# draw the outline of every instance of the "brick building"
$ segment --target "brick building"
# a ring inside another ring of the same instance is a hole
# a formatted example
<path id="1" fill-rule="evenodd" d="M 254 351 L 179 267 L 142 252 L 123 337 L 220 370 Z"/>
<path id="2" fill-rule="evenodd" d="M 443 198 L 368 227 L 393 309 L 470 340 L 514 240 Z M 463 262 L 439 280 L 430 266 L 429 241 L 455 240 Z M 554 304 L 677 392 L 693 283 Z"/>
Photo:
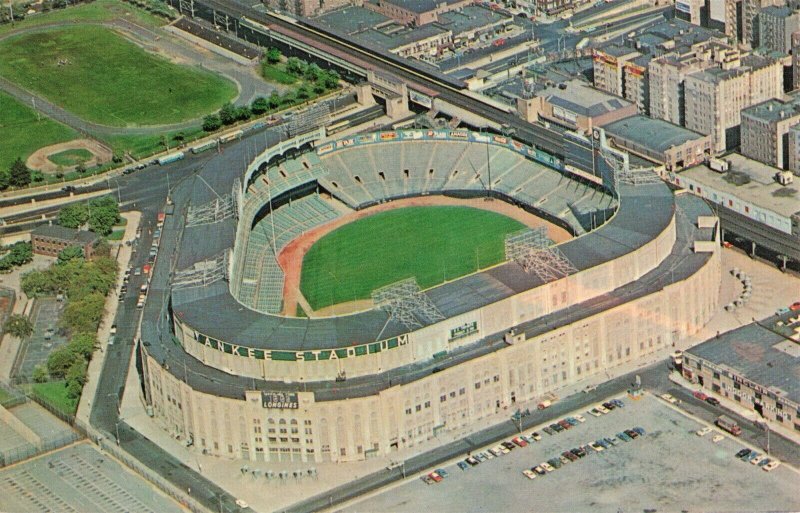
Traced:
<path id="1" fill-rule="evenodd" d="M 800 123 L 800 105 L 795 102 L 788 102 L 781 100 L 773 99 L 748 108 L 741 112 L 741 153 L 748 157 L 766 164 L 783 169 L 788 169 L 790 155 L 789 138 L 789 131 L 791 127 Z"/>
<path id="2" fill-rule="evenodd" d="M 68 247 L 78 246 L 83 249 L 84 256 L 88 258 L 92 256 L 95 244 L 100 240 L 97 235 L 91 232 L 87 231 L 72 229 L 56 225 L 46 225 L 35 228 L 31 233 L 32 250 L 34 254 L 37 254 L 56 257 L 63 250 Z"/>

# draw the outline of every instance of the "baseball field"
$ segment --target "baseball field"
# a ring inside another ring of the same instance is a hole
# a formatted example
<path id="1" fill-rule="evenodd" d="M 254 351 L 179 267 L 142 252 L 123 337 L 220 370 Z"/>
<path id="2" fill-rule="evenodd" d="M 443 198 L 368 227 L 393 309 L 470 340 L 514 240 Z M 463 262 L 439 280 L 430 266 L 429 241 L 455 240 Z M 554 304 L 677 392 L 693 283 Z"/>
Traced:
<path id="1" fill-rule="evenodd" d="M 504 261 L 504 235 L 526 228 L 522 223 L 498 213 L 470 207 L 452 206 L 425 206 L 403 208 L 379 213 L 343 226 L 324 236 L 311 247 L 303 259 L 300 289 L 310 305 L 316 310 L 335 304 L 369 298 L 373 289 L 414 276 L 421 288 L 425 289 Z"/>
<path id="2" fill-rule="evenodd" d="M 10 37 L 0 42 L 0 75 L 26 88 L 38 93 L 82 118 L 97 123 L 116 126 L 168 124 L 194 119 L 216 110 L 237 95 L 235 83 L 201 68 L 175 64 L 148 52 L 107 28 L 90 25 L 77 25 L 73 27 L 24 34 Z"/>

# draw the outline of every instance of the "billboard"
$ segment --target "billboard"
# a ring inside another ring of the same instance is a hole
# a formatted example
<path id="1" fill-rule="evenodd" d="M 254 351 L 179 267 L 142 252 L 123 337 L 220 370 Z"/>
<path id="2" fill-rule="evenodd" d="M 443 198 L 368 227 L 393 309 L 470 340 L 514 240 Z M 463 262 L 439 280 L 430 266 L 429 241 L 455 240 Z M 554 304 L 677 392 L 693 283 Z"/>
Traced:
<path id="1" fill-rule="evenodd" d="M 262 399 L 262 404 L 263 408 L 278 409 L 298 409 L 299 405 L 298 394 L 289 392 L 275 392 L 261 391 Z"/>

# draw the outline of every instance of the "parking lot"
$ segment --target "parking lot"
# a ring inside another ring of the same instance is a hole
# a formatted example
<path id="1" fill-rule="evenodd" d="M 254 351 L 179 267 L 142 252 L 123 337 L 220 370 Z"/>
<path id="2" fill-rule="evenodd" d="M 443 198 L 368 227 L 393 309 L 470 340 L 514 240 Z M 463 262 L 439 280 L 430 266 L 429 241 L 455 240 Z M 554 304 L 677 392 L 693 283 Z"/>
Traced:
<path id="1" fill-rule="evenodd" d="M 714 443 L 712 437 L 719 429 L 700 438 L 695 432 L 706 426 L 673 409 L 660 400 L 647 395 L 635 401 L 623 396 L 624 408 L 618 408 L 597 418 L 584 411 L 578 412 L 586 421 L 554 435 L 548 435 L 540 428 L 535 428 L 542 436 L 541 440 L 463 470 L 454 462 L 444 467 L 449 476 L 437 483 L 427 484 L 417 474 L 401 485 L 379 493 L 342 509 L 351 512 L 391 511 L 395 512 L 442 511 L 565 511 L 588 510 L 596 511 L 689 510 L 800 510 L 800 497 L 796 492 L 798 473 L 784 464 L 771 472 L 737 459 L 735 455 L 744 445 L 724 433 L 724 440 Z M 614 438 L 618 443 L 600 452 L 590 449 L 587 455 L 531 480 L 521 472 L 558 456 L 563 452 L 605 437 Z M 642 427 L 647 434 L 627 442 L 615 437 L 619 432 L 634 427 Z M 529 436 L 534 429 L 523 432 Z"/>
<path id="2" fill-rule="evenodd" d="M 54 298 L 41 298 L 36 300 L 31 319 L 34 324 L 34 332 L 24 345 L 20 368 L 17 374 L 31 378 L 36 365 L 46 365 L 48 356 L 54 349 L 62 344 L 66 343 L 66 339 L 58 327 L 58 323 L 63 311 L 64 302 L 59 302 Z M 49 328 L 53 331 L 48 333 Z"/>

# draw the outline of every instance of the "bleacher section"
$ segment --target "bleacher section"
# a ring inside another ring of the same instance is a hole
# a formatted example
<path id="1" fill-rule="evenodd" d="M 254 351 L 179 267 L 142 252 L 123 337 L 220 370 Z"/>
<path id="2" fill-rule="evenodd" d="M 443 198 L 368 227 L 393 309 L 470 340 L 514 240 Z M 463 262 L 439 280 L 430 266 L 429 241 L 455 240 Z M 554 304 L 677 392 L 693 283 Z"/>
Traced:
<path id="1" fill-rule="evenodd" d="M 403 143 L 396 142 L 355 146 L 322 156 L 321 161 L 327 172 L 318 182 L 340 200 L 353 208 L 362 208 L 394 198 L 446 191 L 470 191 L 478 193 L 489 189 L 489 175 L 491 171 L 492 189 L 568 222 L 576 234 L 582 234 L 596 224 L 591 217 L 606 218 L 617 203 L 613 196 L 594 187 L 571 179 L 557 171 L 528 159 L 516 152 L 494 145 L 449 141 L 416 140 Z"/>
<path id="2" fill-rule="evenodd" d="M 317 194 L 313 194 L 293 201 L 276 209 L 258 222 L 252 229 L 245 256 L 241 286 L 239 290 L 239 300 L 257 311 L 276 313 L 281 311 L 284 274 L 277 261 L 277 254 L 290 242 L 305 231 L 337 218 L 340 214 L 335 208 Z"/>

